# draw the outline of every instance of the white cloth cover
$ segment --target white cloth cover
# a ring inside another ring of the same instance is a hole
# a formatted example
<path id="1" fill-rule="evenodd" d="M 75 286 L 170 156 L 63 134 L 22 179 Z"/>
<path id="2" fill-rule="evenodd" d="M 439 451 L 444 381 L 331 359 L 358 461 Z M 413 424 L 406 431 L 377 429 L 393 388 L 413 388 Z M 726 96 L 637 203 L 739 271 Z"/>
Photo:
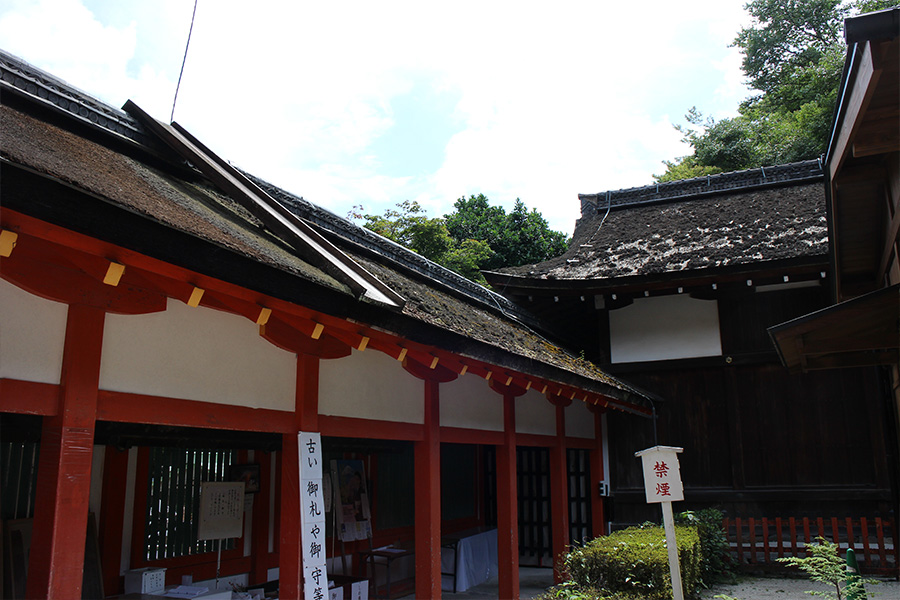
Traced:
<path id="1" fill-rule="evenodd" d="M 457 579 L 457 592 L 463 592 L 474 586 L 496 578 L 498 574 L 497 537 L 497 530 L 493 529 L 460 539 L 458 546 L 459 557 Z M 449 548 L 442 548 L 441 557 L 441 572 L 450 573 L 454 571 L 455 558 L 453 550 Z M 453 591 L 453 577 L 448 575 L 442 575 L 442 590 Z"/>

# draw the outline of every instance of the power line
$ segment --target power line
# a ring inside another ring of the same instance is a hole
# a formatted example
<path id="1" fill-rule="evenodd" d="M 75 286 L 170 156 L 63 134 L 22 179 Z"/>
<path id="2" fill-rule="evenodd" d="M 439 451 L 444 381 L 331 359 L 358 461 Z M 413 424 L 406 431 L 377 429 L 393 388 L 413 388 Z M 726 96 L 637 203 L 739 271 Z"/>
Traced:
<path id="1" fill-rule="evenodd" d="M 181 81 L 185 66 L 189 46 L 197 8 L 198 0 L 195 0 L 192 15 L 191 22 L 183 59 L 175 92 L 170 118 L 170 122 L 174 122 L 174 112 Z"/>

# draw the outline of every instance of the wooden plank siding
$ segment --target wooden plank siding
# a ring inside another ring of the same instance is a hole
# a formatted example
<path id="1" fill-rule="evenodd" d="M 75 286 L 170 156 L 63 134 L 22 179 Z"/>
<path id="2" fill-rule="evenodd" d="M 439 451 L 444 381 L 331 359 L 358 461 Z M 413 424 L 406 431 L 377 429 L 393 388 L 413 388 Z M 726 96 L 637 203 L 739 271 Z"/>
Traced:
<path id="1" fill-rule="evenodd" d="M 710 367 L 629 374 L 634 382 L 667 398 L 658 408 L 658 443 L 686 448 L 680 460 L 687 498 L 679 509 L 719 506 L 731 517 L 799 515 L 811 511 L 857 518 L 865 514 L 887 515 L 892 503 L 884 414 L 883 390 L 877 368 L 864 368 L 833 370 L 793 376 L 777 363 L 727 367 Z M 616 514 L 609 520 L 625 524 L 658 518 L 657 511 L 647 507 L 633 452 L 654 445 L 652 423 L 626 419 L 609 414 L 611 460 Z"/>

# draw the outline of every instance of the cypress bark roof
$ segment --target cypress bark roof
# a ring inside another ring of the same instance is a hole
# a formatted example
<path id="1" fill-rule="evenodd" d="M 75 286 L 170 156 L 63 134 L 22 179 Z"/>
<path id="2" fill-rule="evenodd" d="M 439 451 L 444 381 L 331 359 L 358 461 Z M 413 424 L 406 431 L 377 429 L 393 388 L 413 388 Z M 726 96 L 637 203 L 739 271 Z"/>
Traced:
<path id="1" fill-rule="evenodd" d="M 290 211 L 315 226 L 339 248 L 406 299 L 404 306 L 389 308 L 357 295 L 318 264 L 296 254 L 288 241 L 272 233 L 258 219 L 167 148 L 127 113 L 111 108 L 26 63 L 0 52 L 0 83 L 4 92 L 0 112 L 0 161 L 6 206 L 30 214 L 52 215 L 60 226 L 78 225 L 81 231 L 130 248 L 132 238 L 145 240 L 137 250 L 168 261 L 177 256 L 177 264 L 198 269 L 191 255 L 154 244 L 153 232 L 171 231 L 225 251 L 214 251 L 217 260 L 237 266 L 227 280 L 343 317 L 354 319 L 406 338 L 499 366 L 640 405 L 646 404 L 646 395 L 544 338 L 536 319 L 506 299 L 432 263 L 410 251 L 283 190 L 254 178 L 255 182 Z M 44 201 L 13 185 L 27 177 L 62 184 L 85 204 L 66 207 L 63 200 Z M 279 288 L 259 274 L 248 274 L 247 263 L 271 268 L 290 277 L 279 277 Z M 85 213 L 94 210 L 123 215 L 102 222 Z M 217 267 L 217 277 L 229 270 Z"/>
<path id="2" fill-rule="evenodd" d="M 563 256 L 538 264 L 504 269 L 500 273 L 526 279 L 567 280 L 606 279 L 641 275 L 648 276 L 760 263 L 768 261 L 827 255 L 828 241 L 822 172 L 817 160 L 752 170 L 638 188 L 578 196 L 583 209 L 569 249 Z"/>

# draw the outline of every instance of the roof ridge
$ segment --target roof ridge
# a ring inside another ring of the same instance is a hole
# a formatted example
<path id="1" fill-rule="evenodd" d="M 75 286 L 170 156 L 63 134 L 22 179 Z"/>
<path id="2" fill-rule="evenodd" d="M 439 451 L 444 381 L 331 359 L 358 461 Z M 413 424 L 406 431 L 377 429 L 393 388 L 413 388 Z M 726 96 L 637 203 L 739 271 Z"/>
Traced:
<path id="1" fill-rule="evenodd" d="M 592 215 L 600 208 L 614 208 L 663 201 L 685 200 L 725 192 L 747 191 L 755 188 L 820 179 L 824 176 L 821 159 L 813 159 L 804 161 L 743 170 L 669 182 L 660 183 L 637 187 L 606 191 L 593 194 L 578 194 L 581 205 L 582 216 Z"/>
<path id="2" fill-rule="evenodd" d="M 517 320 L 523 322 L 536 329 L 542 329 L 533 316 L 505 297 L 456 273 L 377 233 L 359 225 L 303 198 L 289 192 L 248 172 L 244 172 L 254 183 L 283 203 L 300 217 L 342 238 L 361 247 L 375 252 L 408 270 L 431 279 L 454 291 Z"/>
<path id="3" fill-rule="evenodd" d="M 125 111 L 111 106 L 97 99 L 62 79 L 44 71 L 5 51 L 0 48 L 0 85 L 11 91 L 25 94 L 42 102 L 55 110 L 63 112 L 91 125 L 105 129 L 144 146 L 150 146 L 149 137 L 141 124 Z"/>

